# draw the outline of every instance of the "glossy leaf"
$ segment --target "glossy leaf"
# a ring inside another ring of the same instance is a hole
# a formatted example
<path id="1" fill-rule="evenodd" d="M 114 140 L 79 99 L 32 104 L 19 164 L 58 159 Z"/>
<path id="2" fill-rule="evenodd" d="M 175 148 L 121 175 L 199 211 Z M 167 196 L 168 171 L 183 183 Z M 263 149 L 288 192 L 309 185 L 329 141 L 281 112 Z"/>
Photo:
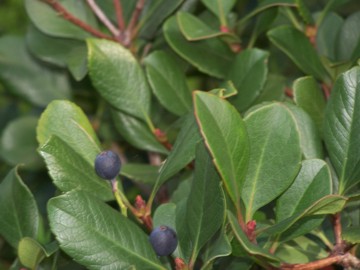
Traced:
<path id="1" fill-rule="evenodd" d="M 302 162 L 301 170 L 292 184 L 280 197 L 277 201 L 276 214 L 277 222 L 283 220 L 303 211 L 313 203 L 323 197 L 332 193 L 332 186 L 330 170 L 324 161 L 317 159 L 310 159 Z M 323 220 L 322 216 L 309 219 L 297 224 L 296 228 L 283 235 L 283 239 L 291 239 L 305 234 L 321 224 Z"/>
<path id="2" fill-rule="evenodd" d="M 150 39 L 154 37 L 158 29 L 166 18 L 177 9 L 184 0 L 173 0 L 171 1 L 157 0 L 155 1 L 149 1 L 149 5 L 143 14 L 145 14 L 141 19 L 139 23 L 140 26 L 139 35 L 140 36 L 146 39 Z"/>
<path id="3" fill-rule="evenodd" d="M 54 135 L 58 137 L 77 153 L 86 160 L 89 164 L 93 165 L 96 155 L 101 151 L 99 142 L 95 133 L 87 117 L 84 113 L 78 106 L 71 102 L 59 100 L 51 102 L 41 116 L 37 128 L 37 139 L 41 147 L 43 145 Z"/>
<path id="4" fill-rule="evenodd" d="M 236 0 L 201 0 L 202 3 L 218 17 L 221 18 L 226 18 L 228 13 L 229 13 L 236 3 Z"/>
<path id="5" fill-rule="evenodd" d="M 136 59 L 129 50 L 114 42 L 100 39 L 87 39 L 88 51 L 88 67 L 90 76 L 93 84 L 103 98 L 117 109 L 126 113 L 144 120 L 148 118 L 150 107 L 150 90 L 147 84 L 144 73 Z"/>
<path id="6" fill-rule="evenodd" d="M 326 163 L 319 159 L 312 159 L 308 160 L 304 160 L 302 163 L 301 169 L 291 186 L 280 197 L 277 202 L 276 215 L 277 213 L 277 221 L 283 220 L 295 214 L 304 210 L 314 202 L 323 197 L 332 193 L 332 187 L 330 171 Z"/>
<path id="7" fill-rule="evenodd" d="M 293 85 L 294 100 L 296 104 L 309 114 L 312 119 L 316 125 L 320 135 L 324 134 L 323 133 L 323 121 L 326 102 L 319 86 L 313 77 L 308 77 L 303 77 L 296 80 Z"/>
<path id="8" fill-rule="evenodd" d="M 154 135 L 146 124 L 141 120 L 137 118 L 117 110 L 112 110 L 112 115 L 115 126 L 117 130 L 124 138 L 127 142 L 136 147 L 140 149 L 150 151 L 157 152 L 165 154 L 168 154 L 168 150 L 159 142 L 157 140 Z"/>
<path id="9" fill-rule="evenodd" d="M 261 92 L 254 102 L 254 104 L 256 104 L 269 101 L 282 101 L 284 98 L 285 82 L 285 78 L 282 76 L 277 75 L 273 74 L 269 74 L 266 81 L 262 91 Z"/>
<path id="10" fill-rule="evenodd" d="M 22 265 L 31 269 L 36 269 L 41 261 L 46 257 L 46 255 L 45 251 L 41 245 L 35 240 L 29 237 L 25 237 L 20 240 L 18 247 L 18 257 Z"/>
<path id="11" fill-rule="evenodd" d="M 145 164 L 125 163 L 127 164 L 123 164 L 120 171 L 120 175 L 141 183 L 147 184 L 154 185 L 158 176 L 159 167 L 157 166 L 149 165 Z"/>
<path id="12" fill-rule="evenodd" d="M 186 83 L 186 78 L 178 63 L 168 53 L 161 51 L 156 51 L 145 58 L 146 72 L 148 79 L 154 93 L 160 102 L 166 109 L 175 114 L 180 116 L 190 111 L 192 106 L 191 93 Z"/>
<path id="13" fill-rule="evenodd" d="M 40 31 L 35 27 L 31 27 L 27 32 L 26 39 L 27 46 L 31 52 L 33 54 L 38 58 L 46 62 L 62 67 L 67 67 L 75 79 L 79 81 L 84 78 L 87 72 L 87 50 L 85 42 L 73 39 L 69 39 L 54 37 L 45 34 Z"/>
<path id="14" fill-rule="evenodd" d="M 245 124 L 237 110 L 228 102 L 220 98 L 208 93 L 196 91 L 194 97 L 195 116 L 206 145 L 210 152 L 214 163 L 225 185 L 227 191 L 231 199 L 237 207 L 240 202 L 240 195 L 247 169 L 249 160 L 249 143 Z"/>
<path id="15" fill-rule="evenodd" d="M 233 64 L 230 68 L 229 73 L 227 79 L 232 81 L 235 87 L 238 91 L 238 94 L 230 99 L 230 101 L 239 111 L 243 111 L 247 109 L 252 104 L 263 88 L 266 80 L 268 70 L 267 65 L 269 54 L 268 52 L 257 49 L 247 49 L 238 54 Z"/>
<path id="16" fill-rule="evenodd" d="M 194 42 L 187 41 L 181 32 L 181 31 L 177 22 L 176 17 L 172 17 L 164 23 L 163 29 L 166 40 L 172 49 L 183 58 L 193 65 L 202 72 L 218 78 L 223 78 L 226 76 L 229 65 L 231 65 L 233 58 L 233 54 L 226 44 L 216 38 Z"/>
<path id="17" fill-rule="evenodd" d="M 53 100 L 58 99 L 70 99 L 70 88 L 67 76 L 63 71 L 58 71 L 50 69 L 47 67 L 34 60 L 27 50 L 23 38 L 12 36 L 2 36 L 0 39 L 0 53 L 1 57 L 0 62 L 0 79 L 4 86 L 18 96 L 28 101 L 37 106 L 44 107 Z"/>
<path id="18" fill-rule="evenodd" d="M 321 24 L 319 25 L 316 37 L 316 45 L 319 52 L 323 55 L 329 58 L 330 60 L 335 61 L 339 60 L 338 57 L 337 49 L 339 41 L 338 35 L 341 30 L 342 25 L 344 21 L 341 17 L 335 13 L 329 13 L 323 20 Z"/>
<path id="19" fill-rule="evenodd" d="M 300 213 L 287 218 L 276 224 L 272 226 L 266 228 L 260 229 L 258 233 L 264 233 L 270 235 L 282 233 L 286 231 L 292 227 L 295 223 L 304 218 L 311 216 L 320 215 L 333 214 L 341 211 L 344 207 L 347 201 L 347 198 L 339 195 L 328 195 L 315 202 L 309 207 Z"/>
<path id="20" fill-rule="evenodd" d="M 292 59 L 292 60 L 305 74 L 312 75 L 316 78 L 323 81 L 328 81 L 328 74 L 323 66 L 317 53 L 307 37 L 303 33 L 299 31 L 295 28 L 291 26 L 280 26 L 273 29 L 268 32 L 268 36 L 271 42 L 275 44 L 275 45 Z"/>
<path id="21" fill-rule="evenodd" d="M 36 117 L 30 116 L 25 116 L 10 122 L 3 130 L 0 142 L 0 154 L 3 160 L 10 164 L 14 166 L 18 164 L 24 164 L 28 168 L 37 169 L 43 167 L 44 163 L 42 161 L 40 156 L 36 152 L 38 145 L 36 138 L 36 128 L 38 120 Z"/>
<path id="22" fill-rule="evenodd" d="M 18 244 L 22 238 L 28 236 L 36 239 L 37 238 L 40 226 L 41 219 L 35 199 L 28 187 L 24 183 L 18 174 L 17 167 L 10 171 L 0 184 L 0 233 L 5 240 L 15 249 L 18 247 Z"/>
<path id="23" fill-rule="evenodd" d="M 67 38 L 84 39 L 91 36 L 91 34 L 67 20 L 61 16 L 48 4 L 43 1 L 25 0 L 25 7 L 28 15 L 37 28 L 48 35 Z M 91 11 L 88 6 L 85 2 L 75 2 L 71 0 L 61 0 L 60 2 L 63 7 L 70 13 L 77 18 L 96 28 L 97 26 L 95 15 Z"/>
<path id="24" fill-rule="evenodd" d="M 193 249 L 192 243 L 192 239 L 191 239 L 189 234 L 187 222 L 184 218 L 186 214 L 187 208 L 187 198 L 183 198 L 180 202 L 177 203 L 176 212 L 176 218 L 175 220 L 176 224 L 176 228 L 178 239 L 178 257 L 182 258 L 185 262 L 189 261 L 191 257 L 192 247 Z"/>
<path id="25" fill-rule="evenodd" d="M 201 257 L 204 262 L 202 269 L 208 269 L 205 267 L 211 267 L 211 264 L 218 258 L 228 256 L 231 254 L 232 248 L 231 250 L 231 245 L 229 240 L 224 229 L 222 227 L 215 235 L 206 245 L 203 252 Z"/>
<path id="26" fill-rule="evenodd" d="M 324 124 L 324 136 L 325 142 L 330 158 L 332 164 L 339 178 L 339 194 L 343 194 L 347 192 L 359 182 L 360 172 L 360 143 L 357 136 L 360 132 L 360 123 L 358 120 L 360 116 L 360 67 L 355 67 L 340 76 L 335 83 L 329 100 L 326 108 Z"/>
<path id="27" fill-rule="evenodd" d="M 337 38 L 338 42 L 338 60 L 350 60 L 354 63 L 360 55 L 360 31 L 357 26 L 359 25 L 360 21 L 360 12 L 355 12 L 348 17 L 344 22 L 340 30 L 339 29 L 339 34 Z"/>
<path id="28" fill-rule="evenodd" d="M 141 269 L 165 269 L 159 262 L 148 240 L 148 236 L 130 220 L 121 215 L 119 212 L 92 196 L 84 192 L 78 191 L 74 191 L 51 199 L 48 204 L 48 209 L 50 224 L 52 230 L 60 244 L 61 249 L 79 263 L 90 269 L 101 269 L 105 266 L 110 268 L 125 269 L 129 268 L 130 266 Z"/>
<path id="29" fill-rule="evenodd" d="M 299 136 L 302 153 L 305 159 L 320 158 L 324 157 L 322 141 L 320 137 L 317 129 L 314 122 L 306 112 L 300 108 L 290 103 L 283 103 L 289 110 L 295 121 L 296 126 Z"/>
<path id="30" fill-rule="evenodd" d="M 233 214 L 228 210 L 227 211 L 227 216 L 228 220 L 233 232 L 236 239 L 241 245 L 249 255 L 254 256 L 252 257 L 260 258 L 263 260 L 268 262 L 274 266 L 279 266 L 280 262 L 280 260 L 274 255 L 263 249 L 259 246 L 252 243 L 250 241 L 243 231 L 240 227 L 237 220 Z"/>
<path id="31" fill-rule="evenodd" d="M 46 143 L 41 146 L 39 150 L 46 163 L 50 175 L 53 180 L 53 182 L 61 191 L 65 192 L 78 189 L 91 193 L 95 196 L 104 200 L 108 200 L 113 199 L 113 196 L 109 182 L 97 176 L 94 167 L 95 156 L 91 165 L 83 156 L 78 153 L 65 142 L 55 135 L 53 135 Z"/>
<path id="32" fill-rule="evenodd" d="M 306 263 L 317 260 L 322 259 L 328 256 L 328 252 L 321 246 L 316 242 L 304 236 L 302 236 L 286 243 L 281 244 L 276 250 L 276 256 L 280 258 L 284 262 L 293 264 L 300 263 Z"/>
<path id="33" fill-rule="evenodd" d="M 349 243 L 356 244 L 360 243 L 360 227 L 358 226 L 354 227 L 344 228 L 342 235 L 343 239 L 344 240 Z"/>
<path id="34" fill-rule="evenodd" d="M 203 143 L 199 143 L 196 150 L 195 172 L 189 196 L 187 200 L 187 206 L 185 218 L 187 225 L 189 235 L 192 245 L 192 253 L 190 263 L 194 263 L 195 262 L 201 248 L 205 245 L 221 226 L 223 224 L 225 217 L 225 199 L 224 194 L 220 186 L 221 180 L 212 161 L 212 159 Z"/>
<path id="35" fill-rule="evenodd" d="M 202 21 L 197 17 L 190 13 L 184 12 L 178 12 L 176 18 L 181 31 L 187 40 L 192 41 L 207 39 L 217 37 L 223 36 L 230 40 L 239 41 L 238 37 L 234 34 L 213 29 L 206 24 L 207 23 Z"/>
<path id="36" fill-rule="evenodd" d="M 165 162 L 160 169 L 160 174 L 156 185 L 159 187 L 167 180 L 189 164 L 195 157 L 195 147 L 202 139 L 200 134 L 194 117 L 191 113 L 185 116 L 183 124 L 171 151 L 168 157 Z"/>
<path id="37" fill-rule="evenodd" d="M 301 155 L 300 140 L 295 121 L 288 108 L 280 103 L 273 103 L 261 107 L 251 112 L 246 116 L 245 121 L 249 136 L 250 148 L 250 158 L 249 165 L 241 193 L 246 210 L 246 221 L 251 220 L 255 211 L 273 200 L 286 190 L 292 183 L 300 167 Z"/>
<path id="38" fill-rule="evenodd" d="M 153 227 L 155 228 L 159 226 L 164 225 L 171 227 L 171 228 L 176 229 L 175 214 L 176 216 L 176 204 L 172 203 L 164 203 L 157 207 L 153 217 Z"/>

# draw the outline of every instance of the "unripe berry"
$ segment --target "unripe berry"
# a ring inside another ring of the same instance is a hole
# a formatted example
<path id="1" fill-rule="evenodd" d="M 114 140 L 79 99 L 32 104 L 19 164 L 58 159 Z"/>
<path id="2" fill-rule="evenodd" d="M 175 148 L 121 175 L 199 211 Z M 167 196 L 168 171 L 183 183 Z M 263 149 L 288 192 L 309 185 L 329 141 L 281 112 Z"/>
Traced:
<path id="1" fill-rule="evenodd" d="M 104 179 L 111 180 L 115 178 L 118 174 L 120 170 L 121 164 L 119 156 L 114 152 L 110 150 L 106 151 L 104 151 L 97 155 L 95 161 L 95 170 L 98 176 L 99 176 Z"/>
<path id="2" fill-rule="evenodd" d="M 177 246 L 178 242 L 176 234 L 176 232 L 168 226 L 163 225 L 154 229 L 151 233 L 149 237 L 150 242 L 153 248 L 158 256 L 167 256 L 173 253 L 175 250 Z"/>

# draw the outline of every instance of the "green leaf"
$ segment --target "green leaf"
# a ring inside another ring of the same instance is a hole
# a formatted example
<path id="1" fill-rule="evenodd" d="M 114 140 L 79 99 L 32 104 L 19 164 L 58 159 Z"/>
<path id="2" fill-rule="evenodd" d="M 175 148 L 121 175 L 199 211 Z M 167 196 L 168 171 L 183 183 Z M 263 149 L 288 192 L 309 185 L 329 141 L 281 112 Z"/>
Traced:
<path id="1" fill-rule="evenodd" d="M 101 199 L 106 200 L 110 200 L 114 198 L 111 190 L 110 184 L 106 181 L 97 176 L 94 167 L 95 156 L 92 165 L 82 156 L 73 149 L 65 142 L 55 135 L 53 135 L 46 143 L 41 146 L 39 150 L 46 163 L 50 175 L 53 180 L 53 182 L 61 191 L 65 192 L 78 189 L 88 192 Z"/>
<path id="2" fill-rule="evenodd" d="M 169 54 L 163 51 L 155 51 L 145 58 L 146 71 L 147 77 L 154 93 L 160 102 L 166 109 L 175 114 L 180 116 L 190 111 L 192 107 L 192 102 L 191 93 L 186 83 L 186 78 L 181 68 L 174 58 Z"/>
<path id="3" fill-rule="evenodd" d="M 72 23 L 64 18 L 48 4 L 43 1 L 25 0 L 25 7 L 28 15 L 37 28 L 46 34 L 53 36 L 61 37 L 65 38 L 84 39 L 91 36 L 91 34 L 83 29 Z M 75 17 L 95 28 L 97 27 L 96 19 L 94 13 L 89 9 L 88 5 L 84 2 L 75 2 L 71 0 L 62 0 L 58 2 L 70 13 Z"/>
<path id="4" fill-rule="evenodd" d="M 67 67 L 75 79 L 79 81 L 83 79 L 87 73 L 87 50 L 85 42 L 73 39 L 58 38 L 47 35 L 43 33 L 33 26 L 27 31 L 26 40 L 27 46 L 31 52 L 33 54 L 38 58 L 46 62 L 62 67 Z"/>
<path id="5" fill-rule="evenodd" d="M 195 148 L 198 143 L 202 139 L 200 134 L 194 117 L 192 113 L 188 113 L 184 118 L 183 124 L 174 144 L 172 150 L 167 158 L 165 162 L 161 167 L 159 172 L 160 174 L 156 184 L 157 187 L 160 187 L 163 183 L 182 169 L 192 161 L 195 157 Z"/>
<path id="6" fill-rule="evenodd" d="M 143 164 L 127 163 L 122 165 L 120 173 L 121 176 L 124 176 L 135 181 L 136 182 L 138 182 L 146 184 L 154 185 L 156 181 L 159 174 L 159 168 L 160 167 L 151 165 Z"/>
<path id="7" fill-rule="evenodd" d="M 154 135 L 149 128 L 145 123 L 145 122 L 131 115 L 116 110 L 112 110 L 112 116 L 115 126 L 116 130 L 122 135 L 127 142 L 136 147 L 143 150 L 151 151 L 160 153 L 164 154 L 168 154 L 168 150 L 156 139 Z"/>
<path id="8" fill-rule="evenodd" d="M 222 32 L 218 30 L 215 30 L 210 27 L 204 22 L 199 19 L 195 16 L 190 13 L 184 12 L 178 12 L 176 18 L 181 31 L 187 40 L 192 41 L 207 39 L 217 37 L 223 36 L 231 40 L 235 41 L 239 41 L 239 38 L 235 35 L 231 33 L 227 32 Z"/>
<path id="9" fill-rule="evenodd" d="M 343 229 L 342 234 L 343 240 L 347 242 L 347 243 L 356 244 L 360 243 L 360 227 L 358 226 L 354 227 L 344 228 L 344 231 Z"/>
<path id="10" fill-rule="evenodd" d="M 2 133 L 0 144 L 0 154 L 3 160 L 14 166 L 18 164 L 25 164 L 26 168 L 37 169 L 43 167 L 44 163 L 42 162 L 41 157 L 37 154 L 36 150 L 38 146 L 36 139 L 36 128 L 38 120 L 36 117 L 30 116 L 23 116 L 25 117 L 18 118 L 8 123 L 8 124 L 4 129 Z"/>
<path id="11" fill-rule="evenodd" d="M 316 201 L 327 195 L 332 194 L 332 184 L 330 170 L 326 163 L 324 161 L 317 159 L 303 160 L 301 169 L 295 180 L 290 187 L 280 197 L 277 201 L 276 212 L 276 216 L 277 222 L 281 221 L 303 211 Z M 307 233 L 322 223 L 323 219 L 322 217 L 316 217 L 305 220 L 301 223 L 297 224 L 296 228 L 282 236 L 283 240 L 288 240 Z"/>
<path id="12" fill-rule="evenodd" d="M 326 102 L 319 86 L 313 77 L 309 76 L 307 77 L 303 77 L 298 79 L 294 82 L 293 87 L 294 100 L 297 105 L 309 114 L 312 119 L 316 125 L 320 135 L 324 134 L 323 133 L 323 121 Z"/>
<path id="13" fill-rule="evenodd" d="M 230 225 L 235 236 L 237 240 L 245 250 L 252 258 L 256 258 L 260 259 L 261 257 L 261 261 L 266 261 L 273 265 L 274 266 L 279 266 L 280 264 L 280 260 L 274 255 L 265 250 L 259 246 L 252 243 L 250 241 L 243 231 L 240 227 L 237 220 L 233 214 L 228 210 L 227 211 L 227 217 Z"/>
<path id="14" fill-rule="evenodd" d="M 249 160 L 249 147 L 248 138 L 244 122 L 236 109 L 227 101 L 208 93 L 204 92 L 196 91 L 194 97 L 195 114 L 201 133 L 210 152 L 213 158 L 213 161 L 223 180 L 229 196 L 237 207 L 240 202 L 240 195 L 247 169 Z"/>
<path id="15" fill-rule="evenodd" d="M 285 219 L 275 225 L 264 228 L 257 231 L 257 234 L 264 233 L 268 235 L 272 235 L 282 233 L 289 229 L 297 222 L 301 219 L 311 216 L 320 215 L 333 214 L 339 212 L 344 208 L 346 203 L 348 199 L 345 197 L 338 195 L 328 195 L 315 202 L 309 207 L 302 212 Z"/>
<path id="16" fill-rule="evenodd" d="M 164 203 L 157 207 L 153 217 L 153 227 L 155 228 L 159 226 L 164 225 L 168 226 L 174 229 L 176 229 L 176 224 L 175 220 L 176 216 L 176 204 L 172 203 Z"/>
<path id="17" fill-rule="evenodd" d="M 36 239 L 37 238 L 40 226 L 41 219 L 35 199 L 27 186 L 23 182 L 17 172 L 18 168 L 16 167 L 10 171 L 0 185 L 0 234 L 12 247 L 16 249 L 20 240 L 24 237 L 28 236 Z"/>
<path id="18" fill-rule="evenodd" d="M 322 141 L 319 135 L 319 133 L 314 123 L 310 117 L 305 111 L 298 107 L 290 103 L 283 103 L 289 110 L 295 121 L 296 127 L 299 135 L 301 148 L 303 155 L 305 159 L 319 158 L 323 158 L 324 155 L 323 150 Z"/>
<path id="19" fill-rule="evenodd" d="M 68 79 L 64 71 L 54 70 L 34 60 L 34 59 L 29 53 L 25 45 L 23 38 L 11 36 L 2 36 L 0 39 L 0 79 L 3 85 L 10 91 L 37 106 L 44 107 L 53 100 L 58 99 L 70 99 L 70 88 Z"/>
<path id="20" fill-rule="evenodd" d="M 296 5 L 297 3 L 297 8 L 300 15 L 305 23 L 309 25 L 314 24 L 314 21 L 311 13 L 309 9 L 306 5 L 304 1 L 305 0 L 295 0 Z"/>
<path id="21" fill-rule="evenodd" d="M 230 68 L 227 78 L 233 82 L 235 87 L 238 91 L 237 95 L 229 99 L 232 104 L 240 111 L 244 111 L 252 104 L 263 88 L 266 80 L 268 70 L 267 65 L 269 54 L 268 52 L 257 49 L 246 49 L 236 56 L 235 60 L 233 64 Z"/>
<path id="22" fill-rule="evenodd" d="M 284 262 L 293 264 L 300 263 L 306 263 L 317 260 L 322 259 L 328 256 L 328 252 L 321 247 L 318 243 L 311 240 L 304 236 L 301 236 L 289 242 L 281 244 L 276 250 L 275 255 L 280 258 Z"/>
<path id="23" fill-rule="evenodd" d="M 189 264 L 194 265 L 200 250 L 205 245 L 221 226 L 223 224 L 225 217 L 225 199 L 224 194 L 220 186 L 221 180 L 212 161 L 212 159 L 204 145 L 205 144 L 199 143 L 196 150 L 195 173 L 191 188 L 191 191 L 187 200 L 187 207 L 185 217 L 184 217 L 187 222 L 188 233 L 192 243 L 192 254 Z"/>
<path id="24" fill-rule="evenodd" d="M 280 26 L 269 31 L 267 35 L 272 43 L 273 43 L 281 50 L 290 57 L 295 64 L 306 74 L 313 75 L 317 79 L 324 81 L 328 81 L 328 75 L 325 69 L 320 60 L 319 56 L 307 37 L 301 32 L 294 27 L 285 25 L 286 26 Z"/>
<path id="25" fill-rule="evenodd" d="M 228 14 L 234 6 L 236 4 L 236 0 L 201 0 L 202 3 L 219 18 L 226 18 Z"/>
<path id="26" fill-rule="evenodd" d="M 250 221 L 256 210 L 270 202 L 286 190 L 292 183 L 300 167 L 301 155 L 300 140 L 295 121 L 291 113 L 288 108 L 280 103 L 273 103 L 261 107 L 253 111 L 246 116 L 245 121 L 249 136 L 250 146 L 250 159 L 246 177 L 241 191 L 242 197 L 246 210 L 246 221 Z"/>
<path id="27" fill-rule="evenodd" d="M 254 102 L 254 104 L 258 104 L 263 102 L 272 101 L 282 101 L 284 98 L 285 82 L 285 78 L 282 76 L 273 74 L 269 74 L 266 81 L 262 91 L 259 95 Z"/>
<path id="28" fill-rule="evenodd" d="M 332 185 L 329 167 L 327 165 L 323 160 L 317 159 L 312 159 L 308 160 L 304 160 L 302 163 L 301 169 L 291 186 L 283 193 L 277 201 L 276 216 L 277 221 L 283 220 L 295 214 L 304 210 L 316 201 L 327 195 L 332 194 Z"/>
<path id="29" fill-rule="evenodd" d="M 339 41 L 339 35 L 344 19 L 335 13 L 332 12 L 327 15 L 319 26 L 316 37 L 316 45 L 317 49 L 320 53 L 322 55 L 328 58 L 333 61 L 339 60 L 337 53 L 337 49 Z"/>
<path id="30" fill-rule="evenodd" d="M 96 155 L 101 151 L 100 144 L 92 127 L 87 117 L 84 113 L 78 106 L 71 102 L 58 100 L 51 102 L 41 116 L 37 128 L 37 139 L 41 147 L 43 145 L 54 135 L 58 137 L 62 140 L 71 148 L 82 157 L 90 164 L 93 165 Z"/>
<path id="31" fill-rule="evenodd" d="M 28 237 L 25 237 L 20 240 L 18 247 L 18 257 L 22 265 L 31 269 L 36 269 L 41 261 L 46 257 L 46 254 L 44 248 L 37 241 L 32 238 Z"/>
<path id="32" fill-rule="evenodd" d="M 51 230 L 55 235 L 60 244 L 61 249 L 79 263 L 90 269 L 102 269 L 105 267 L 116 269 L 126 269 L 132 266 L 139 269 L 166 269 L 160 263 L 149 242 L 146 234 L 136 225 L 131 221 L 109 206 L 87 193 L 79 191 L 73 191 L 52 199 L 48 202 L 48 210 Z"/>
<path id="33" fill-rule="evenodd" d="M 360 54 L 360 31 L 358 27 L 360 20 L 360 12 L 355 12 L 350 15 L 344 22 L 341 27 L 339 31 L 339 35 L 337 36 L 338 46 L 337 50 L 338 60 L 349 60 L 353 62 L 357 61 Z"/>
<path id="34" fill-rule="evenodd" d="M 250 20 L 255 16 L 264 11 L 271 8 L 280 6 L 288 7 L 286 6 L 292 7 L 296 7 L 296 5 L 293 0 L 264 0 L 259 3 L 258 7 L 253 10 L 241 18 L 237 24 L 237 28 L 240 29 Z"/>
<path id="35" fill-rule="evenodd" d="M 119 44 L 111 41 L 98 39 L 87 39 L 88 51 L 88 67 L 90 76 L 93 84 L 103 98 L 117 109 L 144 120 L 148 118 L 150 107 L 150 90 L 147 84 L 143 71 L 138 62 L 128 49 L 124 48 Z"/>
<path id="36" fill-rule="evenodd" d="M 205 267 L 210 267 L 215 260 L 216 259 L 222 257 L 228 256 L 231 254 L 232 248 L 231 250 L 231 245 L 227 236 L 224 228 L 221 228 L 212 239 L 208 242 L 203 250 L 201 257 L 204 263 L 202 268 L 200 269 L 208 269 Z M 211 269 L 213 268 L 208 268 Z"/>
<path id="37" fill-rule="evenodd" d="M 158 29 L 166 18 L 177 9 L 184 0 L 174 0 L 170 1 L 162 0 L 157 0 L 155 1 L 149 1 L 149 6 L 144 10 L 142 14 L 144 14 L 140 20 L 139 25 L 140 28 L 139 32 L 139 36 L 146 39 L 152 39 L 156 34 Z"/>
<path id="38" fill-rule="evenodd" d="M 339 186 L 338 190 L 339 194 L 345 194 L 354 186 L 359 183 L 360 177 L 360 141 L 357 139 L 360 132 L 360 123 L 358 120 L 360 116 L 360 67 L 355 67 L 350 70 L 342 74 L 336 81 L 332 90 L 331 95 L 326 108 L 324 123 L 324 138 L 331 162 L 339 178 Z"/>
<path id="39" fill-rule="evenodd" d="M 208 39 L 195 42 L 191 42 L 186 40 L 181 31 L 177 22 L 176 17 L 173 16 L 166 21 L 163 27 L 164 34 L 167 42 L 174 51 L 202 72 L 218 78 L 222 78 L 226 77 L 227 71 L 232 62 L 234 56 L 228 46 L 217 38 Z"/>

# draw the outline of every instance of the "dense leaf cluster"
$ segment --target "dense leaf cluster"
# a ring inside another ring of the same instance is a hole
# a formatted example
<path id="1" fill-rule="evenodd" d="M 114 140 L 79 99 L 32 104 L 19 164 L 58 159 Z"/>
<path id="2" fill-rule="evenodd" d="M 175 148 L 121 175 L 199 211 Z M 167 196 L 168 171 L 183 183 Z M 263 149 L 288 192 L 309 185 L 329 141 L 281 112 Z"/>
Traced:
<path id="1" fill-rule="evenodd" d="M 360 269 L 360 210 L 360 66 L 360 6 L 357 0 L 336 0 L 324 1 L 286 0 L 240 1 L 234 0 L 98 0 L 23 0 L 28 20 L 23 24 L 24 34 L 4 34 L 0 35 L 0 155 L 1 159 L 0 206 L 0 269 L 141 269 L 212 270 L 225 269 L 323 269 L 337 265 L 346 269 Z M 104 168 L 108 161 L 98 154 L 109 149 L 114 162 L 109 174 Z"/>

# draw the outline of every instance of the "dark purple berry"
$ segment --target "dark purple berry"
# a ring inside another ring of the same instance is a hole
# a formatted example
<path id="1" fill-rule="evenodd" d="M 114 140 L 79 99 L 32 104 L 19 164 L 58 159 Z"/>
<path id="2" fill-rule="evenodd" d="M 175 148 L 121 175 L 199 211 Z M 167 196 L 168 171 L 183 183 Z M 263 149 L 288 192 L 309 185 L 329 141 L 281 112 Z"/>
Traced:
<path id="1" fill-rule="evenodd" d="M 97 155 L 95 161 L 95 170 L 98 176 L 99 176 L 104 179 L 111 180 L 115 178 L 118 174 L 120 170 L 121 164 L 119 156 L 114 152 L 110 150 L 106 151 L 104 151 Z"/>
<path id="2" fill-rule="evenodd" d="M 158 256 L 167 256 L 173 253 L 177 246 L 178 242 L 176 234 L 176 232 L 168 226 L 163 225 L 154 229 L 151 233 L 149 237 L 150 242 L 153 248 Z"/>

